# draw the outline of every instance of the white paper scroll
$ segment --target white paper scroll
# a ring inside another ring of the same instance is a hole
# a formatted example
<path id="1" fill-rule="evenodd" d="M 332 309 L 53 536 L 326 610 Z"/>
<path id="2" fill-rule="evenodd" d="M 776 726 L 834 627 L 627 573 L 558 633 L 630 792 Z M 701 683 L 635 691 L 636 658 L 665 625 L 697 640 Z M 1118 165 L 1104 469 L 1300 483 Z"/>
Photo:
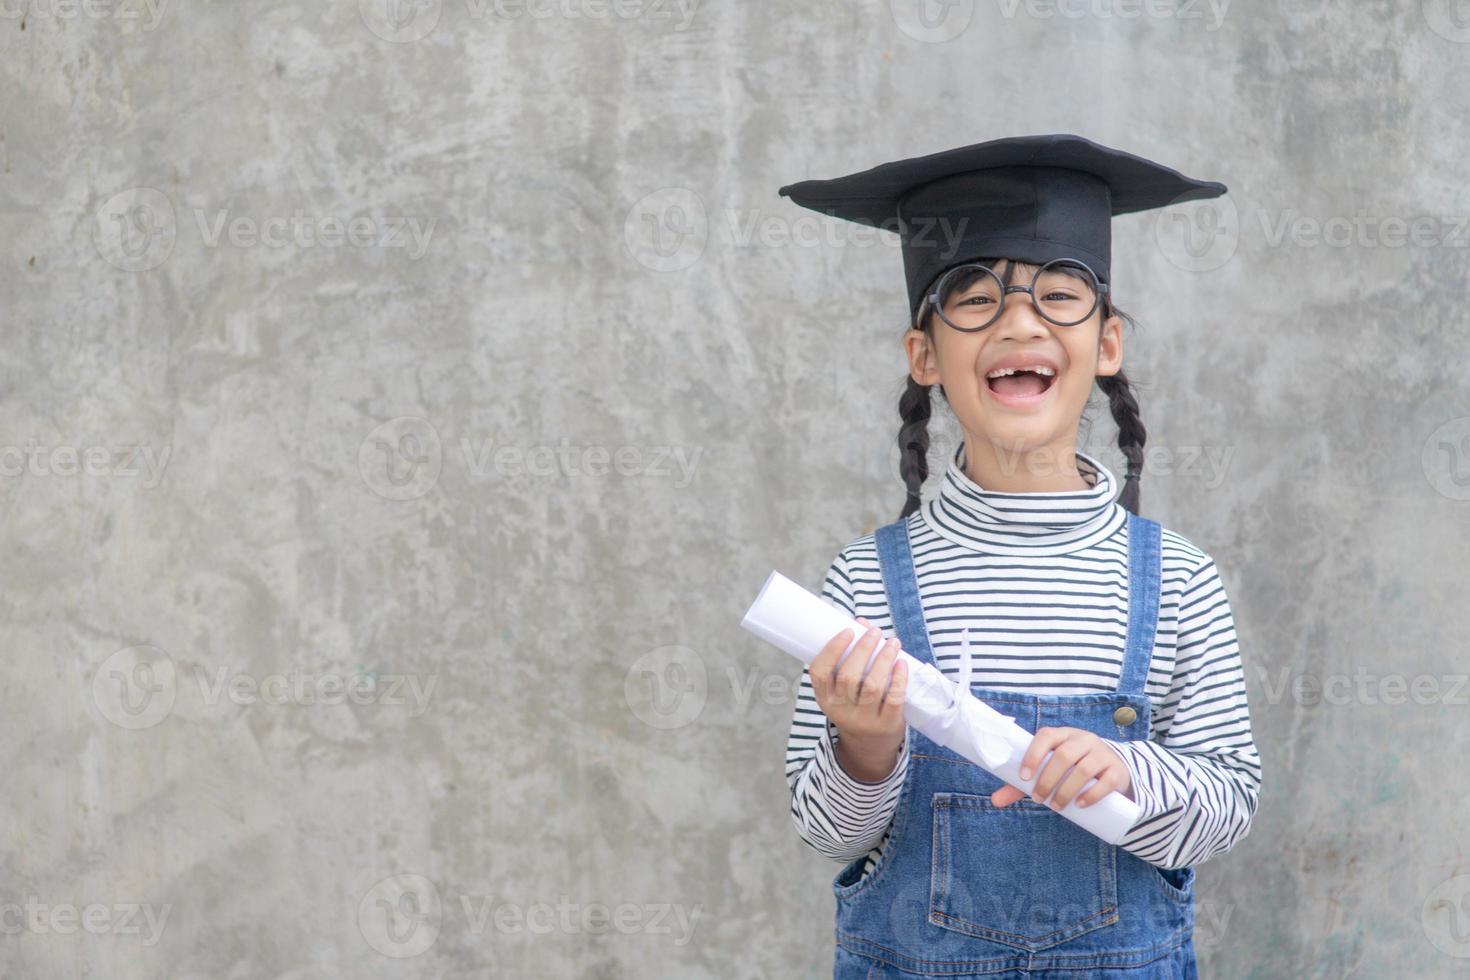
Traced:
<path id="1" fill-rule="evenodd" d="M 962 662 L 963 685 L 947 678 L 934 665 L 922 663 L 902 651 L 909 673 L 903 714 L 908 724 L 935 742 L 949 748 L 1030 796 L 1037 776 L 1025 781 L 1019 777 L 1019 765 L 1034 735 L 969 693 L 969 652 L 967 635 Z M 742 627 L 809 665 L 839 631 L 852 628 L 854 639 L 841 658 L 850 655 L 865 629 L 848 615 L 774 570 L 740 623 Z M 1115 791 L 1085 808 L 1078 807 L 1075 799 L 1057 813 L 1111 844 L 1118 844 L 1140 816 L 1140 805 Z M 869 668 L 881 644 L 870 655 Z M 1051 753 L 1036 770 L 1039 775 Z"/>

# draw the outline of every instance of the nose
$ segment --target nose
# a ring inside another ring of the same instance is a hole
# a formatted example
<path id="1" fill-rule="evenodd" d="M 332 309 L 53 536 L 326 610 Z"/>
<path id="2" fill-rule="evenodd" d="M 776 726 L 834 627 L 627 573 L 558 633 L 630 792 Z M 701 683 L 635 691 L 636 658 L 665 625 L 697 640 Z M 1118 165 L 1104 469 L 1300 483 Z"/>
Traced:
<path id="1" fill-rule="evenodd" d="M 1019 340 L 1048 336 L 1050 330 L 1045 320 L 1041 317 L 1028 287 L 1019 285 L 1012 285 L 1005 288 L 1004 308 L 1001 315 L 991 327 L 992 333 Z"/>

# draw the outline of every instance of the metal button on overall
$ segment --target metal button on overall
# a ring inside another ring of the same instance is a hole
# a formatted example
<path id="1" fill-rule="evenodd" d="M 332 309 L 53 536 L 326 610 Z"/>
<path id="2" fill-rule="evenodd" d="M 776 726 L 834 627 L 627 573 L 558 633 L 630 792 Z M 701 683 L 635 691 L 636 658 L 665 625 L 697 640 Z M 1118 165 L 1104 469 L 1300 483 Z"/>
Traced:
<path id="1" fill-rule="evenodd" d="M 1113 718 L 1116 724 L 1120 726 L 1126 726 L 1133 723 L 1137 717 L 1137 712 L 1130 706 L 1121 706 L 1113 713 Z"/>

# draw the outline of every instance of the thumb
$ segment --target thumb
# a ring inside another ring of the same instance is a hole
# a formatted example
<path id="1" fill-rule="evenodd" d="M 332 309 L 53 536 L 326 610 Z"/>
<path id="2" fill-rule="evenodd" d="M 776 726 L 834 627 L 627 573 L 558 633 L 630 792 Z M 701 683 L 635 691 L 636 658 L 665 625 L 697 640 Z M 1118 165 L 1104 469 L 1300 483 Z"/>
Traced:
<path id="1" fill-rule="evenodd" d="M 1005 807 L 1015 802 L 1027 794 L 1023 791 L 1008 784 L 995 791 L 992 795 L 992 803 L 998 807 Z"/>

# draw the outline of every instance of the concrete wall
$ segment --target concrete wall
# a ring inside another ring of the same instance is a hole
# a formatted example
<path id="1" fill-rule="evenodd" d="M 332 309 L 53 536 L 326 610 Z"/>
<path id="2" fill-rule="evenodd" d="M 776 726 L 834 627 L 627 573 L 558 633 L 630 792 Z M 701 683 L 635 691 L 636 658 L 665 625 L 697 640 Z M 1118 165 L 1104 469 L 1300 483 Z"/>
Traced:
<path id="1" fill-rule="evenodd" d="M 922 17 L 913 0 L 863 4 L 555 3 L 443 3 L 4 0 L 0 26 L 0 508 L 4 517 L 0 973 L 9 977 L 203 978 L 414 977 L 810 977 L 830 971 L 833 864 L 806 849 L 789 823 L 782 759 L 796 665 L 737 628 L 740 614 L 772 567 L 816 586 L 836 550 L 902 505 L 893 453 L 904 304 L 897 248 L 815 218 L 775 195 L 780 184 L 1016 132 L 1078 132 L 1229 184 L 1229 199 L 1176 215 L 1119 219 L 1114 266 L 1125 307 L 1142 319 L 1126 353 L 1156 449 L 1143 483 L 1145 510 L 1216 557 L 1236 611 L 1266 781 L 1253 834 L 1232 853 L 1200 866 L 1200 962 L 1205 976 L 1454 976 L 1469 963 L 1464 561 L 1470 546 L 1470 401 L 1466 363 L 1469 35 L 1448 1 L 1251 5 L 1188 0 L 957 0 Z M 1090 444 L 1107 458 L 1113 434 L 1100 402 Z"/>

